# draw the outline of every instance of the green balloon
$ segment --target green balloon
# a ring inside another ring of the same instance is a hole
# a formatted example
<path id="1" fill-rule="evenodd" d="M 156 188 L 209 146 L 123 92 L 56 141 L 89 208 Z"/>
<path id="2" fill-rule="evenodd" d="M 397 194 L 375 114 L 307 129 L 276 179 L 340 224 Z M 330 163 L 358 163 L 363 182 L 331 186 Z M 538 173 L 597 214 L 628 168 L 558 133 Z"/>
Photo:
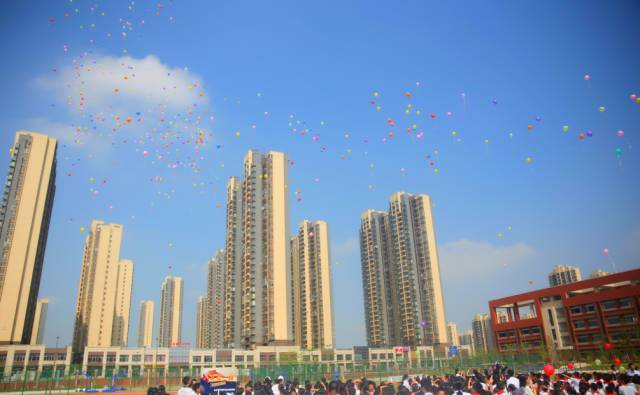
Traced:
<path id="1" fill-rule="evenodd" d="M 620 373 L 624 374 L 626 372 L 626 368 L 625 367 L 621 365 L 619 368 Z"/>
<path id="2" fill-rule="evenodd" d="M 600 359 L 596 359 L 595 361 L 595 365 L 598 366 L 602 365 L 601 364 L 601 360 Z"/>

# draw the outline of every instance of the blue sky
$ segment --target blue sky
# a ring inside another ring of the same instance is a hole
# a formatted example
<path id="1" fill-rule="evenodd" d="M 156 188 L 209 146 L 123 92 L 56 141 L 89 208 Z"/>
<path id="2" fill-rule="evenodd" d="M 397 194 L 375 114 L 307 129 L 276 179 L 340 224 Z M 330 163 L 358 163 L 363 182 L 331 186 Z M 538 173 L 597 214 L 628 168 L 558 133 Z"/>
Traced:
<path id="1" fill-rule="evenodd" d="M 546 286 L 546 274 L 557 264 L 579 265 L 585 274 L 596 268 L 624 270 L 639 267 L 640 244 L 638 128 L 640 124 L 640 105 L 629 97 L 640 92 L 639 3 L 635 1 L 496 1 L 491 3 L 418 1 L 136 2 L 74 0 L 6 3 L 1 17 L 2 47 L 0 109 L 1 143 L 8 151 L 16 129 L 31 129 L 59 137 L 57 190 L 40 295 L 52 299 L 45 338 L 49 344 L 70 342 L 84 238 L 92 218 L 124 224 L 122 256 L 136 262 L 129 343 L 135 346 L 140 299 L 158 300 L 161 281 L 166 274 L 185 277 L 183 340 L 194 341 L 197 296 L 205 291 L 206 261 L 224 243 L 225 183 L 229 175 L 241 175 L 243 154 L 250 148 L 285 151 L 290 157 L 291 229 L 303 219 L 324 219 L 329 223 L 332 246 L 335 328 L 338 346 L 365 344 L 358 238 L 360 213 L 368 208 L 386 209 L 392 192 L 429 193 L 433 198 L 447 319 L 467 329 L 475 312 L 487 312 L 487 300 Z M 8 155 L 1 156 L 0 168 L 6 168 Z"/>

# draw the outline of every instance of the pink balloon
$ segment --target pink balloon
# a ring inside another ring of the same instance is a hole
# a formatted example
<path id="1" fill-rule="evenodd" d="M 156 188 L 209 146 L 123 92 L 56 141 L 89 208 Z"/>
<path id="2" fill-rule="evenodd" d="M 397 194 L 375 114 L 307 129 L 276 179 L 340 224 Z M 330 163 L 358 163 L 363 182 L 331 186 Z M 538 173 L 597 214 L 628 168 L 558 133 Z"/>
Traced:
<path id="1" fill-rule="evenodd" d="M 625 133 L 624 132 L 623 130 L 618 130 L 617 132 L 617 136 L 619 137 L 623 137 Z"/>
<path id="2" fill-rule="evenodd" d="M 589 74 L 585 74 L 584 77 L 583 77 L 585 81 L 589 81 L 590 80 L 590 76 Z"/>
<path id="3" fill-rule="evenodd" d="M 630 97 L 631 100 L 635 101 L 637 97 L 637 95 L 635 94 L 631 94 Z"/>
<path id="4" fill-rule="evenodd" d="M 609 250 L 608 248 L 604 248 L 602 251 L 604 255 L 608 255 L 609 254 Z"/>

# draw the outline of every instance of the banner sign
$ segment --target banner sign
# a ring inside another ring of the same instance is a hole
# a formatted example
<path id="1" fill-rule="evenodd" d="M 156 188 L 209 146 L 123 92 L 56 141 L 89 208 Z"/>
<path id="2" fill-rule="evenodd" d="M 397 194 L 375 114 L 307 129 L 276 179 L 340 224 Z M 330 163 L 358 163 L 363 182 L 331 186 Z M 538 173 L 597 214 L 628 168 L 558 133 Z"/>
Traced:
<path id="1" fill-rule="evenodd" d="M 410 347 L 403 346 L 399 346 L 393 348 L 395 354 L 403 354 L 409 352 L 410 352 Z"/>
<path id="2" fill-rule="evenodd" d="M 219 368 L 215 369 L 207 368 L 203 368 L 200 381 L 201 389 L 201 394 L 230 395 L 235 395 L 237 387 L 237 369 L 233 368 Z"/>

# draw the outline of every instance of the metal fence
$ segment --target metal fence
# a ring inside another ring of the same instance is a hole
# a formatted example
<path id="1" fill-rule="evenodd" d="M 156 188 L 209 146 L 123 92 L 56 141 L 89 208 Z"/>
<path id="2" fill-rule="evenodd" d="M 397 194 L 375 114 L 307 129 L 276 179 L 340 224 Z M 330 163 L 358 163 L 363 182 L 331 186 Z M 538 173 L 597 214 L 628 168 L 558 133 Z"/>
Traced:
<path id="1" fill-rule="evenodd" d="M 288 379 L 296 378 L 303 383 L 308 380 L 314 382 L 323 377 L 329 380 L 336 378 L 345 379 L 366 377 L 379 382 L 386 381 L 396 381 L 404 374 L 435 374 L 450 373 L 457 369 L 464 371 L 487 368 L 498 362 L 509 366 L 517 371 L 540 371 L 545 363 L 553 362 L 557 369 L 566 368 L 568 362 L 572 362 L 578 369 L 608 369 L 615 358 L 620 358 L 626 363 L 638 361 L 640 354 L 635 350 L 629 350 L 622 353 L 565 354 L 525 353 L 506 355 L 489 353 L 454 357 L 436 356 L 432 359 L 417 361 L 411 363 L 370 361 L 363 360 L 337 363 L 331 362 L 299 362 L 262 364 L 258 367 L 238 367 L 240 385 L 249 380 L 261 380 L 267 376 L 274 378 L 281 375 Z M 187 366 L 170 366 L 166 370 L 162 368 L 145 368 L 141 374 L 139 370 L 133 370 L 125 373 L 109 369 L 103 374 L 107 377 L 98 377 L 97 372 L 83 373 L 80 366 L 72 366 L 67 370 L 72 374 L 53 377 L 52 372 L 39 372 L 32 370 L 5 375 L 0 381 L 0 392 L 26 392 L 35 391 L 47 393 L 67 393 L 90 390 L 102 390 L 106 388 L 125 388 L 131 392 L 142 392 L 150 386 L 164 385 L 169 391 L 179 388 L 183 375 L 199 376 L 201 369 Z"/>

